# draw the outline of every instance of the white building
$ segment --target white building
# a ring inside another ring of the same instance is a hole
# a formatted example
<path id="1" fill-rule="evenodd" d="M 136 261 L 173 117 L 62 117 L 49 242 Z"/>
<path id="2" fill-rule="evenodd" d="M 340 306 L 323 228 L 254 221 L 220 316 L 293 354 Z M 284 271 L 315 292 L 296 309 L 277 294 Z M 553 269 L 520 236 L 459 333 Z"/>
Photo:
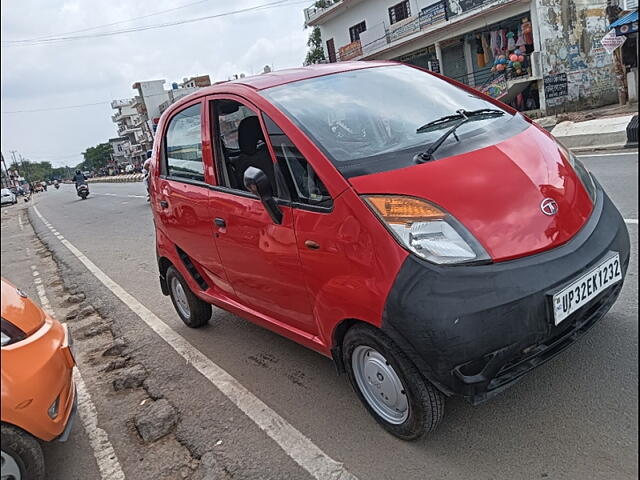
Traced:
<path id="1" fill-rule="evenodd" d="M 304 11 L 307 26 L 318 26 L 321 31 L 325 56 L 331 62 L 348 60 L 393 59 L 417 65 L 443 74 L 484 91 L 522 110 L 542 110 L 602 105 L 617 101 L 616 79 L 612 73 L 612 56 L 605 51 L 599 41 L 608 30 L 608 20 L 605 11 L 608 0 L 320 0 Z M 497 57 L 504 54 L 506 63 L 516 52 L 515 64 L 493 68 Z"/>
<path id="2" fill-rule="evenodd" d="M 136 164 L 144 161 L 147 149 L 151 148 L 153 138 L 146 126 L 146 118 L 138 112 L 137 105 L 141 104 L 139 98 L 112 100 L 111 107 L 117 111 L 112 116 L 113 123 L 116 123 L 118 136 L 127 139 L 129 143 L 128 154 L 128 160 L 124 163 L 131 163 Z"/>

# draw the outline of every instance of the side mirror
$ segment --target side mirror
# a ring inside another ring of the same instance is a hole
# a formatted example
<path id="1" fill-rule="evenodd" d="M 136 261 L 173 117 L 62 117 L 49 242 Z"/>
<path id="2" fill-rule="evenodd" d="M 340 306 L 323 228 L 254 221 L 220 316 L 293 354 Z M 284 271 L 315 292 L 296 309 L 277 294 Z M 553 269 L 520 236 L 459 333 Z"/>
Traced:
<path id="1" fill-rule="evenodd" d="M 276 202 L 273 196 L 271 184 L 267 176 L 262 170 L 255 167 L 250 167 L 245 170 L 243 179 L 245 187 L 251 192 L 259 197 L 265 208 L 271 217 L 274 223 L 281 224 L 283 215 Z"/>

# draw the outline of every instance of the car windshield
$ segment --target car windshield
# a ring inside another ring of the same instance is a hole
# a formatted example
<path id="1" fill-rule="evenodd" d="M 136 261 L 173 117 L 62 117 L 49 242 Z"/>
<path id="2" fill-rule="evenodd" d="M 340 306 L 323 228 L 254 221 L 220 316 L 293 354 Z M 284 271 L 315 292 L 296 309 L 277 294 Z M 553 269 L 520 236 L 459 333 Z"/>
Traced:
<path id="1" fill-rule="evenodd" d="M 405 167 L 413 164 L 414 155 L 436 141 L 452 123 L 444 120 L 436 128 L 420 129 L 426 125 L 448 116 L 455 116 L 458 110 L 473 111 L 487 109 L 502 111 L 498 106 L 426 72 L 404 65 L 392 65 L 350 71 L 304 80 L 266 89 L 261 93 L 299 126 L 318 145 L 345 176 L 354 176 Z M 529 124 L 519 115 L 512 115 L 504 110 L 504 115 L 490 115 L 462 125 L 456 132 L 438 151 L 439 158 L 477 149 L 507 138 L 525 129 Z"/>

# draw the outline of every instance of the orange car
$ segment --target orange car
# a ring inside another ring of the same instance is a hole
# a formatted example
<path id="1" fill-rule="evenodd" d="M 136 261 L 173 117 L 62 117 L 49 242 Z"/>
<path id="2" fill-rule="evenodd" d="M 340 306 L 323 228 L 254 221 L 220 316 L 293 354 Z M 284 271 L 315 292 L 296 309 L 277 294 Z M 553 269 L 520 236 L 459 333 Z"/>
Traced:
<path id="1" fill-rule="evenodd" d="M 75 363 L 71 348 L 71 339 L 67 327 L 48 315 L 19 289 L 2 279 L 1 285 L 1 478 L 44 480 L 44 457 L 38 441 L 67 440 L 76 408 L 76 395 L 72 372 Z"/>

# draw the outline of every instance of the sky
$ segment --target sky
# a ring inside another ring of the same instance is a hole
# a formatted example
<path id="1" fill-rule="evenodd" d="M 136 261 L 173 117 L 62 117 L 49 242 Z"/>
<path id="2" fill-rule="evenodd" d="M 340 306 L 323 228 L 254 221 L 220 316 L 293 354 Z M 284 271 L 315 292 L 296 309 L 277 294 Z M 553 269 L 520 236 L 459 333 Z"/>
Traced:
<path id="1" fill-rule="evenodd" d="M 281 0 L 282 4 L 271 5 L 241 13 L 184 24 L 113 35 L 34 44 L 17 44 L 12 41 L 54 36 L 73 37 L 203 17 L 271 4 L 276 0 L 66 0 L 1 0 L 1 148 L 6 162 L 10 163 L 13 151 L 32 161 L 50 161 L 54 166 L 75 165 L 83 160 L 81 153 L 90 147 L 117 136 L 110 100 L 134 97 L 133 82 L 166 79 L 165 89 L 187 77 L 210 74 L 212 81 L 225 80 L 235 74 L 259 74 L 267 64 L 277 70 L 302 65 L 307 49 L 306 42 L 309 31 L 304 29 L 303 9 L 313 1 Z M 60 109 L 91 103 L 98 105 Z M 169 9 L 174 11 L 148 16 Z M 19 112 L 25 110 L 46 110 L 34 112 Z"/>

